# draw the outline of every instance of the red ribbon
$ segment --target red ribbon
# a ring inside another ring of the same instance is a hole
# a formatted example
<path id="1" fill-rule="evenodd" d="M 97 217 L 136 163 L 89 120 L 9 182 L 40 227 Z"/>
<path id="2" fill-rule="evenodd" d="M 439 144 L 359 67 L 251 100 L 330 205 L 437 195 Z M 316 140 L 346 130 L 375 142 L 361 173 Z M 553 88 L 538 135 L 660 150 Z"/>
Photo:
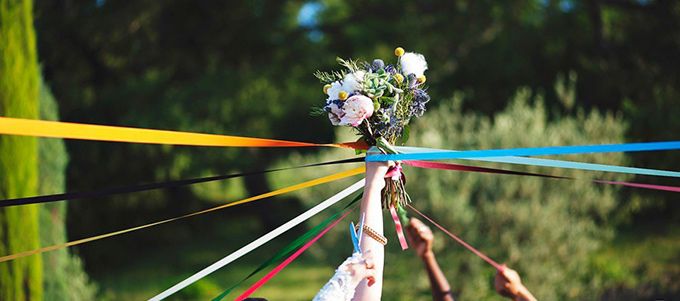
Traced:
<path id="1" fill-rule="evenodd" d="M 408 246 L 399 217 L 398 216 L 395 208 L 393 204 L 390 204 L 389 209 L 393 220 L 395 224 L 395 229 L 401 246 L 402 250 L 404 250 L 408 249 Z"/>
<path id="2" fill-rule="evenodd" d="M 407 206 L 412 210 L 427 220 L 446 234 L 460 244 L 488 263 L 493 266 L 496 270 L 500 271 L 504 271 L 504 266 L 499 264 L 486 255 L 476 249 L 467 243 L 457 236 L 453 234 L 443 227 L 413 207 L 409 203 Z"/>
<path id="3" fill-rule="evenodd" d="M 675 192 L 680 192 L 680 187 L 673 186 L 657 185 L 641 183 L 629 182 L 614 181 L 600 180 L 593 180 L 593 182 L 601 184 L 621 185 L 624 186 L 633 187 L 646 189 L 659 190 Z"/>
<path id="4" fill-rule="evenodd" d="M 543 174 L 526 172 L 522 172 L 500 169 L 480 167 L 456 164 L 413 160 L 414 161 L 403 161 L 403 163 L 414 167 L 447 170 L 478 172 L 515 175 L 521 175 L 559 179 L 575 180 L 575 178 L 562 176 L 558 176 Z M 675 186 L 657 185 L 642 183 L 618 181 L 610 181 L 606 180 L 592 179 L 591 182 L 599 184 L 619 185 L 629 187 L 675 192 L 680 192 L 680 187 Z"/>
<path id="5" fill-rule="evenodd" d="M 269 273 L 259 280 L 243 293 L 234 300 L 241 301 L 248 297 L 259 288 L 267 282 L 277 274 L 284 268 L 292 262 L 301 254 L 306 250 L 320 238 L 347 216 L 351 211 L 348 211 L 345 213 L 304 245 L 293 254 L 272 270 Z"/>

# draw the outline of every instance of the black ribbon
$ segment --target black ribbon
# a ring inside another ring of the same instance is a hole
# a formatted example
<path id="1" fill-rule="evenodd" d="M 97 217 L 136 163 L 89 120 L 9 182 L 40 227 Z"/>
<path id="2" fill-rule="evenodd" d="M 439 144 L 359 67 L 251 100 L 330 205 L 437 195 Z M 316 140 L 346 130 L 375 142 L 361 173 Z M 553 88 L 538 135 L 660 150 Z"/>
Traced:
<path id="1" fill-rule="evenodd" d="M 52 202 L 88 198 L 96 198 L 120 194 L 175 187 L 195 184 L 234 178 L 279 171 L 303 168 L 328 165 L 363 162 L 365 157 L 354 158 L 303 165 L 299 166 L 271 169 L 230 174 L 188 179 L 133 185 L 129 186 L 115 187 L 89 191 L 79 192 L 69 192 L 65 193 L 0 200 L 0 208 L 13 206 Z"/>

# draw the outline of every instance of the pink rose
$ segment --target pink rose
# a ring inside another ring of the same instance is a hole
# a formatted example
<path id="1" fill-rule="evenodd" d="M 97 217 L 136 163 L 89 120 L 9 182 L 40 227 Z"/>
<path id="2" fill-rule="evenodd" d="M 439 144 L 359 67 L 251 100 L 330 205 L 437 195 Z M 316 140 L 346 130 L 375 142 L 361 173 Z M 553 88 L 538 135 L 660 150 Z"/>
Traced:
<path id="1" fill-rule="evenodd" d="M 373 103 L 371 99 L 363 95 L 354 95 L 346 100 L 343 105 L 344 116 L 340 116 L 340 125 L 350 125 L 356 127 L 367 118 L 371 117 L 374 111 L 374 107 Z"/>

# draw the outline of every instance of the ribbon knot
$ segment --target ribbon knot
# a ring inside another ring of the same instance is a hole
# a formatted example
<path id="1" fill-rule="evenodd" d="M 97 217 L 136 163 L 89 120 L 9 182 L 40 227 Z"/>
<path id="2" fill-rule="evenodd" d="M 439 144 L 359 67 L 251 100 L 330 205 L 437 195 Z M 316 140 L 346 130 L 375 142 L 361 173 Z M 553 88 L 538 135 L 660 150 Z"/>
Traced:
<path id="1" fill-rule="evenodd" d="M 397 181 L 401 179 L 405 182 L 405 177 L 403 174 L 401 164 L 400 164 L 395 165 L 390 167 L 385 175 L 385 178 L 390 178 L 394 181 Z"/>

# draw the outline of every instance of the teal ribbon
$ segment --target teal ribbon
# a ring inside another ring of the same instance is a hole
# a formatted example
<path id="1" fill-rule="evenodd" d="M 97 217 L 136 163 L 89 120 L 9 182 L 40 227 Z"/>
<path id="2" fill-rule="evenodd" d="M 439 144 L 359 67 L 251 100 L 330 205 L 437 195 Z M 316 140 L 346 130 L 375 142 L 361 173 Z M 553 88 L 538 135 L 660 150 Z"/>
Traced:
<path id="1" fill-rule="evenodd" d="M 601 164 L 588 163 L 560 160 L 521 157 L 513 156 L 506 156 L 502 157 L 489 157 L 463 158 L 461 159 L 470 160 L 525 165 L 572 169 L 609 172 L 644 175 L 660 176 L 667 177 L 680 177 L 680 172 L 663 170 L 629 167 Z M 439 153 L 446 150 L 413 147 L 396 147 L 399 152 L 410 155 L 435 153 Z M 367 156 L 367 160 L 371 155 Z"/>

